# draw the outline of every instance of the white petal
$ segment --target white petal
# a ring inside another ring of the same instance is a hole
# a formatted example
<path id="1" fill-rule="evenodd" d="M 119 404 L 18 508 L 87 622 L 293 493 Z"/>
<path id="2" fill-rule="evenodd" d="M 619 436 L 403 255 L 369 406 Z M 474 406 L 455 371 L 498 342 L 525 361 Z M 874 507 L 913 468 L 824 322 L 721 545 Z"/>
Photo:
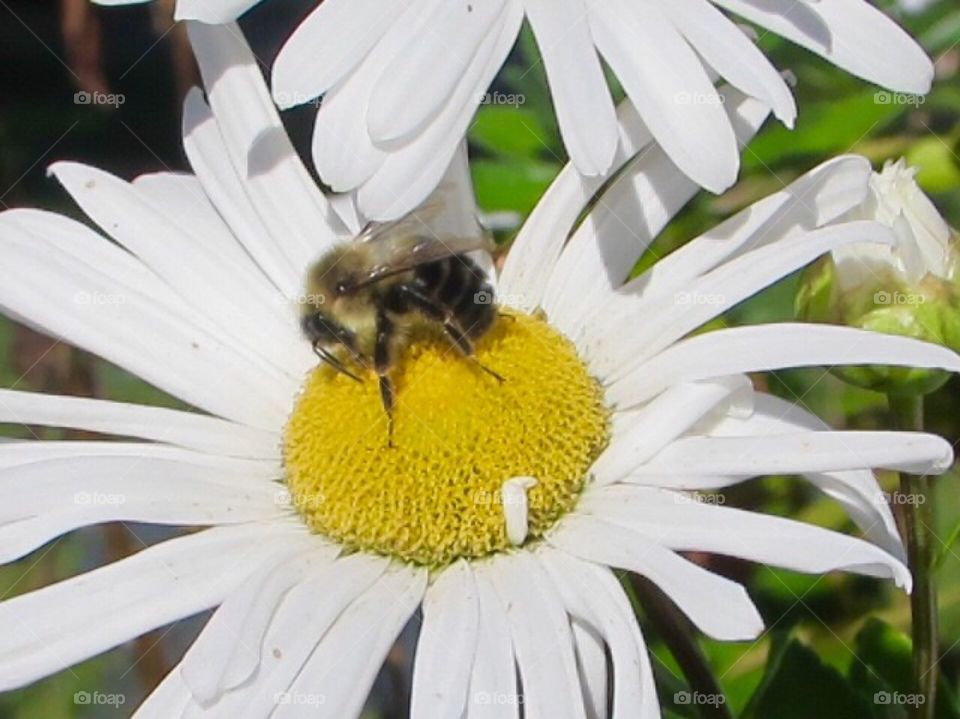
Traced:
<path id="1" fill-rule="evenodd" d="M 65 257 L 98 270 L 109 277 L 122 278 L 130 285 L 151 296 L 156 303 L 189 317 L 189 308 L 175 294 L 168 285 L 133 255 L 119 249 L 102 235 L 83 224 L 60 214 L 31 208 L 9 210 L 0 215 L 4 223 L 16 227 L 32 236 L 34 241 L 55 249 Z"/>
<path id="2" fill-rule="evenodd" d="M 507 614 L 523 687 L 525 711 L 538 717 L 562 719 L 566 717 L 585 718 L 585 707 L 574 655 L 568 618 L 556 589 L 541 565 L 528 553 L 521 552 L 513 555 L 495 557 L 487 569 L 487 576 L 494 585 Z"/>
<path id="3" fill-rule="evenodd" d="M 222 283 L 223 269 L 216 269 L 190 278 L 196 290 L 185 297 L 177 290 L 178 282 L 169 284 L 153 270 L 170 267 L 171 253 L 190 255 L 180 247 L 185 236 L 156 215 L 132 187 L 97 169 L 71 163 L 57 163 L 50 168 L 51 174 L 62 173 L 62 178 L 81 206 L 109 232 L 116 232 L 118 238 L 123 239 L 125 234 L 149 240 L 146 246 L 154 249 L 143 254 L 145 263 L 152 260 L 155 266 L 152 270 L 132 254 L 120 251 L 94 232 L 74 221 L 53 213 L 34 210 L 13 210 L 3 214 L 3 222 L 11 224 L 32 235 L 37 243 L 55 247 L 57 254 L 68 256 L 108 277 L 114 278 L 152 298 L 154 303 L 168 309 L 231 348 L 269 376 L 276 371 L 253 348 L 244 333 L 232 334 L 224 328 L 234 323 L 234 319 L 211 318 L 206 307 L 217 302 L 206 298 L 212 294 L 223 305 L 233 305 L 224 299 L 237 293 L 235 289 Z M 73 299 L 93 305 L 122 303 L 127 298 L 84 293 Z M 183 276 L 182 266 L 178 265 L 172 272 Z M 247 311 L 256 316 L 261 310 L 248 307 Z M 143 242 L 133 242 L 135 248 L 142 249 Z M 266 321 L 260 324 L 271 326 L 277 323 Z"/>
<path id="4" fill-rule="evenodd" d="M 697 193 L 698 186 L 678 169 L 661 147 L 652 144 L 616 181 L 600 198 L 597 205 L 581 225 L 565 248 L 549 280 L 543 304 L 553 324 L 574 337 L 583 320 L 621 285 L 638 258 L 667 223 Z M 729 88 L 723 90 L 724 108 L 731 115 L 739 140 L 746 142 L 751 139 L 770 112 L 758 102 L 745 97 L 737 91 Z"/>
<path id="5" fill-rule="evenodd" d="M 0 470 L 0 485 L 6 498 L 0 517 L 0 561 L 8 562 L 23 556 L 61 534 L 83 526 L 110 521 L 135 521 L 174 525 L 233 524 L 281 517 L 288 512 L 287 503 L 277 501 L 277 487 L 260 478 L 245 477 L 226 467 L 206 466 L 185 461 L 150 456 L 134 451 L 128 456 L 55 456 Z M 17 443 L 4 443 L 2 450 L 16 449 Z"/>
<path id="6" fill-rule="evenodd" d="M 133 714 L 132 719 L 171 719 L 171 717 L 180 717 L 190 704 L 192 696 L 188 687 L 183 681 L 179 670 L 181 665 L 176 665 L 140 705 Z"/>
<path id="7" fill-rule="evenodd" d="M 767 325 L 719 330 L 681 341 L 639 366 L 628 376 L 613 383 L 607 390 L 608 401 L 624 408 L 646 401 L 677 381 L 687 381 L 747 372 L 756 372 L 789 367 L 828 366 L 847 364 L 880 364 L 943 369 L 953 372 L 960 371 L 960 357 L 944 347 L 911 339 L 845 327 L 791 323 L 772 323 Z"/>
<path id="8" fill-rule="evenodd" d="M 468 237 L 476 235 L 484 231 L 478 222 L 478 208 L 471 174 L 467 140 L 463 139 L 458 145 L 457 149 L 437 188 L 433 191 L 424 204 L 425 212 L 424 222 L 430 230 L 440 236 Z M 479 261 L 478 252 L 472 256 Z"/>
<path id="9" fill-rule="evenodd" d="M 347 78 L 328 92 L 316 115 L 311 144 L 311 155 L 319 176 L 334 192 L 349 193 L 356 203 L 355 189 L 370 178 L 385 160 L 386 150 L 374 145 L 367 129 L 364 112 L 374 83 L 386 64 L 383 57 L 391 48 L 388 43 L 399 35 L 398 28 L 375 48 L 368 59 Z M 408 18 L 408 13 L 399 18 L 398 24 Z"/>
<path id="10" fill-rule="evenodd" d="M 674 294 L 647 299 L 629 286 L 616 294 L 614 299 L 603 306 L 594 322 L 585 327 L 584 338 L 578 345 L 589 358 L 592 370 L 600 376 L 610 378 L 622 376 L 635 366 L 751 296 L 834 249 L 853 244 L 878 243 L 893 247 L 895 239 L 891 231 L 879 222 L 860 221 L 839 224 L 803 233 L 743 254 L 680 288 Z M 626 326 L 638 328 L 625 337 L 622 328 Z"/>
<path id="11" fill-rule="evenodd" d="M 509 300 L 510 305 L 529 312 L 537 308 L 541 303 L 547 283 L 563 247 L 577 219 L 590 200 L 606 181 L 652 141 L 652 137 L 629 100 L 623 100 L 617 109 L 619 141 L 612 165 L 608 172 L 596 177 L 583 177 L 571 163 L 566 165 L 542 197 L 513 241 L 506 258 L 500 278 L 500 290 Z"/>
<path id="12" fill-rule="evenodd" d="M 351 192 L 369 179 L 385 160 L 388 148 L 382 148 L 374 143 L 368 131 L 367 109 L 376 84 L 390 69 L 398 54 L 411 37 L 420 37 L 443 0 L 426 0 L 415 2 L 395 2 L 390 5 L 403 12 L 396 16 L 392 26 L 354 69 L 328 91 L 317 114 L 312 141 L 312 152 L 314 163 L 321 178 L 336 192 Z"/>
<path id="13" fill-rule="evenodd" d="M 605 646 L 600 635 L 590 627 L 575 619 L 571 621 L 571 626 L 579 675 L 584 691 L 587 719 L 606 719 L 607 697 L 607 660 Z"/>
<path id="14" fill-rule="evenodd" d="M 176 302 L 166 302 L 155 286 L 149 295 L 141 289 L 137 277 L 106 275 L 103 270 L 49 246 L 42 239 L 24 230 L 6 214 L 0 216 L 0 255 L 4 265 L 18 267 L 0 287 L 0 305 L 45 332 L 98 355 L 191 404 L 218 415 L 272 431 L 283 424 L 289 402 L 296 390 L 295 381 L 286 387 L 267 381 L 262 371 L 219 340 L 191 324 L 182 312 L 170 309 Z M 126 253 L 103 240 L 103 249 L 120 256 Z"/>
<path id="15" fill-rule="evenodd" d="M 513 546 L 520 546 L 526 541 L 529 530 L 528 515 L 529 505 L 527 492 L 537 484 L 537 480 L 532 477 L 515 477 L 504 482 L 501 488 L 500 495 L 505 521 L 507 538 Z"/>
<path id="16" fill-rule="evenodd" d="M 279 697 L 287 691 L 335 620 L 382 576 L 388 565 L 387 559 L 359 553 L 336 560 L 331 564 L 314 572 L 298 585 L 289 591 L 275 613 L 263 641 L 260 667 L 254 676 L 244 685 L 224 695 L 209 708 L 216 716 L 235 716 L 244 719 L 259 719 L 270 714 L 277 706 Z M 307 693 L 325 692 L 332 680 L 322 683 L 318 680 Z"/>
<path id="17" fill-rule="evenodd" d="M 953 455 L 950 443 L 937 435 L 910 432 L 858 431 L 823 431 L 814 433 L 803 432 L 764 437 L 688 437 L 677 440 L 662 451 L 649 462 L 635 469 L 634 474 L 649 475 L 680 470 L 683 474 L 712 472 L 723 475 L 752 476 L 847 470 L 874 467 L 920 474 L 941 473 L 951 466 Z"/>
<path id="18" fill-rule="evenodd" d="M 5 423 L 75 429 L 112 435 L 160 441 L 195 450 L 219 455 L 263 459 L 274 459 L 279 457 L 280 439 L 277 433 L 260 430 L 224 420 L 199 414 L 170 409 L 79 397 L 60 396 L 39 392 L 24 392 L 12 390 L 0 390 L 0 423 Z"/>
<path id="19" fill-rule="evenodd" d="M 263 642 L 268 626 L 285 594 L 307 577 L 330 565 L 339 550 L 334 545 L 326 545 L 315 536 L 306 535 L 301 542 L 291 543 L 288 556 L 265 566 L 234 592 L 229 595 L 211 618 L 184 658 L 179 669 L 194 698 L 203 705 L 210 705 L 226 691 L 237 687 L 254 675 L 263 658 Z"/>
<path id="20" fill-rule="evenodd" d="M 500 15 L 506 0 L 480 0 L 471 3 L 439 2 L 433 1 L 434 8 L 429 20 L 420 32 L 407 36 L 405 44 L 395 55 L 391 64 L 380 76 L 371 93 L 367 115 L 368 128 L 374 142 L 381 145 L 408 139 L 436 116 L 443 104 L 449 101 L 459 81 Z"/>
<path id="21" fill-rule="evenodd" d="M 886 497 L 870 468 L 845 471 L 805 473 L 805 478 L 842 505 L 868 538 L 901 559 L 905 556 L 901 539 Z M 750 417 L 740 418 L 728 417 L 711 427 L 708 433 L 712 436 L 747 436 L 783 434 L 799 430 L 822 431 L 831 429 L 827 423 L 807 411 L 798 403 L 793 403 L 765 393 L 757 393 L 755 411 Z M 670 487 L 697 489 L 689 484 L 685 487 L 671 482 Z M 728 478 L 732 484 L 740 478 Z M 668 486 L 661 481 L 659 486 Z M 669 482 L 670 478 L 660 478 Z M 713 483 L 713 488 L 721 486 Z"/>
<path id="22" fill-rule="evenodd" d="M 487 88 L 515 42 L 523 20 L 523 8 L 519 2 L 511 0 L 505 6 L 490 33 L 483 41 L 444 108 L 424 131 L 402 148 L 390 152 L 380 167 L 358 190 L 358 206 L 366 217 L 376 220 L 388 220 L 400 217 L 422 203 L 439 182 L 468 127 L 483 90 Z"/>
<path id="23" fill-rule="evenodd" d="M 285 306 L 280 304 L 277 289 L 249 254 L 207 196 L 203 183 L 195 175 L 162 172 L 137 176 L 132 183 L 142 196 L 184 234 L 192 236 L 191 241 L 216 258 L 222 271 L 228 271 L 232 282 L 240 284 L 255 302 L 244 302 L 243 307 L 257 316 L 258 321 L 293 326 Z M 260 304 L 259 310 L 254 309 L 253 304 Z"/>
<path id="24" fill-rule="evenodd" d="M 592 503 L 583 510 L 594 510 L 594 516 L 569 516 L 562 521 L 548 539 L 551 544 L 567 552 L 591 561 L 635 572 L 655 583 L 707 636 L 724 641 L 752 640 L 763 631 L 763 622 L 743 586 L 700 567 L 668 549 L 650 537 L 607 522 L 602 507 Z"/>
<path id="25" fill-rule="evenodd" d="M 423 604 L 423 619 L 416 651 L 411 694 L 411 719 L 432 719 L 436 717 L 461 717 L 465 709 L 478 636 L 479 616 L 478 590 L 469 564 L 461 560 L 441 572 L 434 583 L 427 589 Z"/>
<path id="26" fill-rule="evenodd" d="M 901 561 L 868 542 L 797 521 L 698 502 L 686 495 L 659 489 L 614 485 L 583 499 L 582 512 L 594 514 L 605 522 L 618 524 L 675 551 L 698 551 L 722 554 L 807 573 L 823 573 L 838 569 L 873 576 L 895 579 L 897 585 L 909 589 L 911 582 L 910 572 Z"/>
<path id="27" fill-rule="evenodd" d="M 479 602 L 479 621 L 476 652 L 471 677 L 465 719 L 518 719 L 521 700 L 517 686 L 517 673 L 510 629 L 506 613 L 484 569 L 476 569 L 475 578 Z"/>
<path id="28" fill-rule="evenodd" d="M 427 580 L 427 570 L 395 564 L 342 614 L 326 634 L 289 689 L 292 696 L 321 692 L 323 702 L 311 712 L 311 716 L 333 719 L 359 716 L 371 687 L 389 650 L 423 598 Z M 301 716 L 302 708 L 292 703 L 278 706 L 273 715 L 278 719 Z"/>
<path id="29" fill-rule="evenodd" d="M 97 169 L 75 163 L 59 162 L 51 166 L 49 171 L 60 181 L 85 213 L 116 241 L 125 247 L 168 284 L 193 310 L 195 319 L 207 317 L 211 333 L 220 334 L 252 356 L 258 356 L 264 373 L 276 372 L 277 364 L 298 380 L 303 366 L 295 361 L 284 365 L 289 353 L 282 352 L 285 347 L 295 346 L 298 337 L 288 323 L 263 308 L 280 308 L 276 297 L 257 295 L 254 284 L 248 292 L 243 273 L 230 265 L 229 257 L 204 244 L 203 238 L 176 224 L 175 215 L 162 214 L 139 188 Z M 189 213 L 189 207 L 184 207 L 179 214 Z M 267 355 L 272 366 L 262 359 Z"/>
<path id="30" fill-rule="evenodd" d="M 336 241 L 339 221 L 296 153 L 278 116 L 255 58 L 237 26 L 189 23 L 187 27 L 211 106 L 236 172 L 246 183 L 250 200 L 272 236 L 301 271 Z"/>
<path id="31" fill-rule="evenodd" d="M 693 279 L 747 250 L 776 242 L 798 230 L 810 230 L 831 222 L 858 205 L 866 198 L 872 170 L 868 161 L 861 156 L 841 156 L 821 164 L 792 183 L 784 190 L 757 202 L 661 259 L 651 269 L 625 286 L 641 292 L 648 298 L 674 292 Z"/>
<path id="32" fill-rule="evenodd" d="M 704 382 L 687 382 L 674 385 L 639 410 L 592 466 L 590 472 L 600 486 L 619 480 L 699 422 L 710 412 L 726 401 L 734 394 L 752 390 L 749 380 L 741 375 Z"/>
<path id="33" fill-rule="evenodd" d="M 194 87 L 186 96 L 183 113 L 183 141 L 185 153 L 205 192 L 235 236 L 263 272 L 285 297 L 296 297 L 302 288 L 302 268 L 295 267 L 294 261 L 285 251 L 284 244 L 273 237 L 253 207 L 248 193 L 249 185 L 234 167 L 223 138 L 200 89 Z"/>
<path id="34" fill-rule="evenodd" d="M 228 23 L 238 18 L 261 0 L 176 0 L 175 20 L 194 20 L 206 23 L 214 23 L 219 24 Z"/>
<path id="35" fill-rule="evenodd" d="M 200 452 L 161 443 L 126 442 L 82 440 L 14 440 L 0 447 L 0 468 L 23 466 L 34 462 L 62 458 L 97 457 L 155 458 L 165 461 L 174 461 L 228 471 L 238 478 L 259 483 L 272 480 L 283 471 L 277 458 L 263 460 L 257 459 L 236 458 Z"/>
<path id="36" fill-rule="evenodd" d="M 351 72 L 391 27 L 399 15 L 415 3 L 408 0 L 325 0 L 298 26 L 282 48 L 273 65 L 272 82 L 273 96 L 279 106 L 284 109 L 304 103 L 325 93 Z"/>
<path id="37" fill-rule="evenodd" d="M 764 102 L 784 124 L 792 128 L 796 115 L 796 106 L 790 90 L 785 81 L 751 40 L 734 24 L 706 0 L 674 0 L 659 5 L 697 52 L 732 85 L 748 95 Z"/>
<path id="38" fill-rule="evenodd" d="M 0 659 L 0 686 L 5 690 L 16 688 L 102 652 L 150 630 L 217 605 L 263 561 L 288 541 L 290 530 L 253 525 L 212 529 L 164 542 L 113 564 L 0 603 L 0 631 L 4 638 Z"/>
<path id="39" fill-rule="evenodd" d="M 924 94 L 929 91 L 933 76 L 933 65 L 918 44 L 905 32 L 879 10 L 863 0 L 832 0 L 828 2 L 798 3 L 787 0 L 768 1 L 761 5 L 749 0 L 711 0 L 716 4 L 766 28 L 824 57 L 838 66 L 869 81 L 898 91 Z"/>
<path id="40" fill-rule="evenodd" d="M 722 192 L 735 182 L 739 166 L 739 153 L 735 136 L 715 89 L 696 54 L 654 3 L 620 0 L 589 0 L 591 30 L 598 49 L 607 60 L 653 135 L 680 169 L 698 184 L 715 193 Z"/>
<path id="41" fill-rule="evenodd" d="M 621 586 L 606 567 L 600 567 L 546 546 L 538 554 L 561 593 L 568 612 L 575 618 L 593 627 L 602 637 L 609 648 L 613 672 L 613 718 L 618 719 L 633 717 L 640 719 L 660 719 L 660 711 L 649 658 L 638 622 Z"/>
<path id="42" fill-rule="evenodd" d="M 524 0 L 527 17 L 539 47 L 564 143 L 571 160 L 581 173 L 588 176 L 604 175 L 612 165 L 618 138 L 615 108 L 591 34 L 585 0 Z"/>

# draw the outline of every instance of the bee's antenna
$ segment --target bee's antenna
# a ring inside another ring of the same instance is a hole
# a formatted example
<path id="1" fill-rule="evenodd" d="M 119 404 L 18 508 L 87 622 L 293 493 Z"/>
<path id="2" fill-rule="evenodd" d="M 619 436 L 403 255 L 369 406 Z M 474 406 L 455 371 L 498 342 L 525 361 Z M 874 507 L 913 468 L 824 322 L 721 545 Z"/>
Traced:
<path id="1" fill-rule="evenodd" d="M 339 360 L 326 350 L 314 343 L 313 350 L 318 357 L 338 372 L 354 380 L 359 383 L 362 383 L 362 379 L 351 371 Z"/>

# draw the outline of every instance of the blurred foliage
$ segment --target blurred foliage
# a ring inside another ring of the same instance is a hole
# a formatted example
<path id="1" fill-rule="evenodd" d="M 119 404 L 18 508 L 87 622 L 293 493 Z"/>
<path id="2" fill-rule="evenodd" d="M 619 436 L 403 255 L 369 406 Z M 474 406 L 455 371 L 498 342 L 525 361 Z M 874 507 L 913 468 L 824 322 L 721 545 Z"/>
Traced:
<path id="1" fill-rule="evenodd" d="M 0 58 L 5 63 L 4 104 L 0 112 L 0 206 L 38 205 L 77 216 L 76 210 L 43 171 L 54 158 L 89 161 L 128 178 L 150 170 L 187 170 L 179 144 L 179 106 L 170 68 L 174 51 L 171 38 L 157 32 L 148 5 L 96 11 L 104 26 L 106 73 L 114 91 L 124 93 L 128 101 L 115 111 L 74 104 L 71 77 L 64 65 L 55 4 L 49 0 L 0 2 Z M 902 155 L 921 167 L 918 179 L 954 227 L 960 226 L 960 8 L 954 0 L 937 0 L 919 14 L 899 18 L 937 61 L 937 80 L 929 97 L 900 101 L 766 32 L 759 41 L 776 65 L 795 74 L 799 114 L 794 132 L 771 120 L 743 154 L 740 184 L 720 198 L 701 192 L 641 259 L 639 270 L 752 201 L 777 190 L 830 155 L 859 151 L 876 163 Z M 716 558 L 702 558 L 712 569 L 747 584 L 771 631 L 753 643 L 702 642 L 735 714 L 753 719 L 901 719 L 905 707 L 876 701 L 877 693 L 908 692 L 909 604 L 889 583 L 837 574 L 818 578 Z M 526 29 L 470 130 L 476 189 L 483 210 L 528 214 L 566 160 L 536 44 Z M 159 677 L 136 671 L 144 652 L 126 645 L 20 691 L 0 696 L 0 719 L 125 716 Z M 942 538 L 940 575 L 942 686 L 937 717 L 955 717 L 960 671 L 960 477 L 952 473 L 937 479 L 937 535 Z M 886 426 L 883 395 L 853 388 L 818 370 L 795 370 L 757 377 L 758 384 L 785 398 L 801 403 L 835 426 L 867 429 Z M 99 528 L 74 533 L 13 564 L 0 567 L 0 597 L 13 596 L 116 558 Z M 794 517 L 839 530 L 855 531 L 838 506 L 795 478 L 774 478 L 733 487 L 725 494 L 731 504 Z M 266 66 L 276 52 L 276 39 L 312 5 L 308 0 L 271 0 L 268 11 L 257 7 L 243 23 Z M 718 322 L 742 324 L 791 319 L 796 275 L 752 298 Z M 93 384 L 97 396 L 173 406 L 177 403 L 117 369 L 87 358 L 93 368 Z M 36 369 L 26 366 L 9 321 L 0 322 L 0 381 L 4 387 L 50 390 Z M 960 383 L 955 379 L 928 400 L 929 427 L 954 442 L 960 437 Z M 694 707 L 678 705 L 671 699 L 686 686 L 676 665 L 659 641 L 653 643 L 655 670 L 667 717 L 695 717 Z M 194 634 L 201 619 L 166 630 L 154 649 L 169 667 Z M 299 147 L 307 147 L 313 109 L 308 106 L 284 116 Z M 123 693 L 124 707 L 85 706 L 74 701 L 75 692 Z M 403 713 L 381 697 L 370 708 L 369 719 L 391 719 Z M 136 526 L 134 536 L 156 542 L 163 534 Z M 882 484 L 891 490 L 896 478 L 884 474 Z"/>

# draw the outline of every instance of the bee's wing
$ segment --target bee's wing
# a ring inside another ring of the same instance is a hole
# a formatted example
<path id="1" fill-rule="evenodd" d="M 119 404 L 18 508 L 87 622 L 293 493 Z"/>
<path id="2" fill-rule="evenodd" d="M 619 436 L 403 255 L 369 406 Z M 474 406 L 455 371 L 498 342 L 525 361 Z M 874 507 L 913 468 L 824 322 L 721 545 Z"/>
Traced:
<path id="1" fill-rule="evenodd" d="M 376 282 L 387 277 L 407 271 L 423 264 L 479 250 L 492 252 L 494 248 L 492 241 L 484 232 L 463 236 L 435 233 L 430 226 L 430 217 L 436 214 L 437 206 L 428 205 L 400 219 L 383 223 L 369 223 L 357 237 L 356 241 L 365 243 L 373 249 L 375 259 L 366 273 L 360 277 L 357 286 L 362 287 Z"/>
<path id="2" fill-rule="evenodd" d="M 492 243 L 486 236 L 475 236 L 467 237 L 427 235 L 405 235 L 404 240 L 398 242 L 391 234 L 390 239 L 383 241 L 385 251 L 381 255 L 359 279 L 358 287 L 369 285 L 390 276 L 410 270 L 424 264 L 479 250 L 492 251 Z"/>

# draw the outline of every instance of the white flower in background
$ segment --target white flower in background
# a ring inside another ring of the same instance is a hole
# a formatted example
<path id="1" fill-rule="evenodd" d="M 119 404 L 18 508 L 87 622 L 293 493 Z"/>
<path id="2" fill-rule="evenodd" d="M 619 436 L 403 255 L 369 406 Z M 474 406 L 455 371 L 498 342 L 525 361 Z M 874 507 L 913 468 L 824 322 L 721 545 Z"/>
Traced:
<path id="1" fill-rule="evenodd" d="M 844 215 L 842 221 L 870 220 L 888 228 L 894 240 L 893 244 L 855 243 L 836 249 L 806 270 L 795 299 L 795 312 L 803 320 L 847 325 L 885 333 L 906 336 L 960 349 L 960 295 L 956 273 L 957 257 L 956 242 L 948 225 L 915 181 L 916 170 L 901 160 L 886 163 L 882 171 L 871 175 L 868 192 L 863 201 Z M 834 372 L 848 382 L 877 391 L 922 394 L 936 390 L 950 378 L 945 372 L 877 366 L 839 367 Z"/>
<path id="2" fill-rule="evenodd" d="M 742 0 L 325 0 L 303 21 L 284 46 L 273 67 L 273 98 L 284 109 L 324 97 L 314 132 L 313 159 L 322 179 L 338 192 L 358 190 L 358 208 L 368 219 L 394 219 L 418 206 L 436 186 L 469 127 L 478 105 L 492 97 L 487 90 L 510 53 L 525 17 L 538 42 L 564 142 L 574 165 L 586 176 L 605 175 L 611 168 L 618 142 L 617 117 L 600 58 L 610 66 L 657 141 L 677 166 L 702 186 L 718 194 L 734 183 L 739 168 L 739 148 L 713 82 L 718 75 L 746 94 L 765 103 L 790 128 L 797 114 L 787 83 L 727 13 L 760 26 L 814 52 L 855 75 L 894 91 L 924 95 L 933 80 L 933 65 L 923 51 L 900 27 L 865 0 L 763 3 Z M 223 24 L 238 17 L 259 0 L 177 0 L 176 17 Z M 102 4 L 115 5 L 144 0 L 94 0 Z"/>
<path id="3" fill-rule="evenodd" d="M 643 149 L 579 226 L 574 224 L 605 177 L 583 181 L 571 166 L 563 171 L 523 228 L 496 282 L 507 313 L 478 354 L 507 377 L 501 385 L 431 342 L 411 348 L 399 385 L 395 450 L 385 449 L 385 424 L 373 380 L 357 384 L 319 369 L 297 327 L 295 309 L 274 299 L 298 295 L 307 266 L 354 226 L 344 205 L 339 220 L 292 150 L 252 56 L 235 27 L 190 26 L 210 105 L 195 90 L 186 101 L 184 144 L 195 175 L 159 173 L 129 183 L 83 164 L 58 163 L 50 170 L 111 240 L 66 217 L 31 209 L 0 213 L 0 306 L 11 315 L 132 372 L 201 411 L 193 412 L 7 390 L 0 392 L 0 421 L 71 428 L 130 438 L 126 441 L 17 441 L 0 444 L 0 559 L 12 562 L 73 528 L 114 520 L 205 527 L 101 568 L 0 603 L 0 689 L 19 687 L 178 619 L 219 606 L 181 662 L 137 711 L 136 717 L 289 717 L 357 718 L 388 649 L 419 606 L 423 611 L 411 691 L 413 718 L 519 716 L 520 705 L 542 717 L 658 717 L 659 709 L 650 664 L 637 621 L 611 566 L 650 578 L 709 636 L 725 640 L 751 639 L 762 631 L 762 620 L 742 586 L 686 560 L 681 551 L 714 552 L 811 573 L 845 570 L 910 583 L 895 525 L 871 470 L 880 467 L 923 473 L 943 471 L 953 459 L 947 442 L 923 433 L 832 431 L 802 408 L 753 389 L 745 373 L 790 367 L 879 362 L 960 370 L 960 357 L 942 347 L 852 329 L 786 323 L 689 334 L 745 298 L 837 247 L 864 240 L 893 241 L 876 222 L 831 223 L 865 198 L 870 168 L 860 157 L 834 159 L 671 254 L 642 276 L 628 281 L 629 270 L 648 244 L 697 190 L 635 116 L 625 112 L 611 175 Z M 697 493 L 768 474 L 802 475 L 846 508 L 867 539 L 854 538 L 792 520 L 692 500 Z M 723 107 L 746 142 L 768 113 L 761 103 L 725 87 Z M 73 301 L 81 293 L 125 298 L 109 305 Z"/>
<path id="4" fill-rule="evenodd" d="M 740 151 L 713 82 L 718 75 L 749 96 L 761 100 L 789 127 L 797 114 L 791 92 L 779 73 L 726 13 L 747 20 L 815 52 L 845 70 L 881 86 L 902 92 L 927 93 L 933 76 L 933 65 L 918 45 L 888 17 L 864 0 L 824 0 L 820 2 L 760 3 L 749 0 L 417 0 L 389 3 L 371 0 L 326 0 L 304 20 L 287 42 L 273 66 L 273 97 L 283 109 L 323 96 L 314 136 L 313 157 L 320 175 L 336 191 L 358 190 L 359 207 L 369 218 L 384 219 L 401 215 L 422 201 L 435 186 L 512 47 L 525 17 L 539 44 L 562 136 L 573 163 L 586 176 L 604 175 L 612 165 L 618 141 L 616 113 L 600 59 L 607 62 L 655 138 L 678 167 L 703 187 L 719 193 L 736 181 Z"/>
<path id="5" fill-rule="evenodd" d="M 880 222 L 893 230 L 896 241 L 893 246 L 885 247 L 874 244 L 853 245 L 834 251 L 833 255 L 837 265 L 837 276 L 842 288 L 851 288 L 866 283 L 876 284 L 877 278 L 893 274 L 904 283 L 915 287 L 928 275 L 943 279 L 950 279 L 955 271 L 956 256 L 950 228 L 930 199 L 922 192 L 915 179 L 917 168 L 909 167 L 902 158 L 895 162 L 887 161 L 881 172 L 871 175 L 869 195 L 860 206 L 849 213 L 849 219 L 868 219 Z"/>

